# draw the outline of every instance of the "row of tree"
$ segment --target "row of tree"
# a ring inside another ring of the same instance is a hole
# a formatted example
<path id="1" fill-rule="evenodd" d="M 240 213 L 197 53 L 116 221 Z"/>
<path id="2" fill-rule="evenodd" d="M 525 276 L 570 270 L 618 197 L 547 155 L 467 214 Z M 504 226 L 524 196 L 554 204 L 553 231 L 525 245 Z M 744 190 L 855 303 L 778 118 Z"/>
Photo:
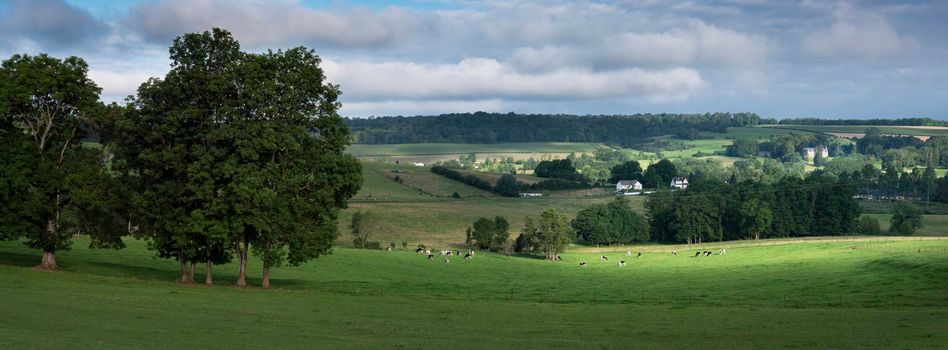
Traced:
<path id="1" fill-rule="evenodd" d="M 790 237 L 816 235 L 845 235 L 854 233 L 856 223 L 862 209 L 853 197 L 856 193 L 856 186 L 849 181 L 832 176 L 816 173 L 804 179 L 785 178 L 773 184 L 768 184 L 748 181 L 735 184 L 707 181 L 694 184 L 683 191 L 661 191 L 650 195 L 646 203 L 651 229 L 651 236 L 655 241 L 689 243 L 709 241 L 774 237 Z"/>
<path id="2" fill-rule="evenodd" d="M 346 122 L 356 135 L 356 142 L 370 144 L 417 143 L 439 142 L 460 143 L 539 142 L 594 142 L 627 146 L 640 143 L 643 138 L 674 134 L 682 130 L 693 130 L 724 132 L 730 127 L 757 125 L 761 118 L 754 113 L 670 114 L 606 115 L 600 116 L 505 114 L 478 112 L 477 113 L 447 114 L 434 116 L 359 118 L 346 119 Z"/>
<path id="3" fill-rule="evenodd" d="M 246 285 L 247 255 L 254 253 L 263 261 L 262 286 L 269 287 L 269 268 L 285 263 L 298 264 L 327 253 L 336 240 L 338 211 L 361 186 L 360 162 L 343 152 L 351 136 L 338 112 L 339 87 L 327 82 L 317 55 L 303 47 L 259 54 L 243 52 L 229 32 L 215 28 L 212 32 L 186 34 L 175 39 L 170 49 L 171 70 L 162 78 L 152 78 L 141 85 L 126 107 L 98 103 L 99 88 L 88 78 L 86 62 L 74 57 L 60 60 L 51 57 L 18 55 L 4 62 L 0 74 L 0 148 L 4 161 L 0 193 L 3 207 L 0 234 L 7 239 L 26 237 L 28 245 L 44 250 L 43 268 L 56 269 L 55 252 L 68 248 L 73 233 L 90 234 L 93 247 L 122 247 L 121 237 L 129 234 L 146 239 L 159 256 L 178 260 L 182 283 L 193 283 L 195 264 L 206 264 L 206 283 L 212 283 L 211 265 L 238 259 L 238 286 Z M 84 145 L 83 138 L 94 131 L 101 143 Z"/>

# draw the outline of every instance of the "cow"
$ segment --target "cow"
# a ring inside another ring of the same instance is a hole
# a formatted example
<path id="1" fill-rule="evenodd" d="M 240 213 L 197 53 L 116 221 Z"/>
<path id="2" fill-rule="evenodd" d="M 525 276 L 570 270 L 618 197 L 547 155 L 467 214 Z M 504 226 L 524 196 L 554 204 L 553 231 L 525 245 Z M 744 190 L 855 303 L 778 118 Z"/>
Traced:
<path id="1" fill-rule="evenodd" d="M 628 251 L 624 254 L 627 256 L 631 256 L 631 251 Z"/>
<path id="2" fill-rule="evenodd" d="M 643 255 L 641 254 L 643 253 L 639 252 L 638 251 L 637 258 L 639 258 Z"/>
<path id="3" fill-rule="evenodd" d="M 584 261 L 583 261 L 579 263 L 579 266 L 584 267 L 586 267 L 587 263 Z"/>
<path id="4" fill-rule="evenodd" d="M 606 261 L 609 259 L 605 256 L 601 256 L 600 259 L 600 261 Z"/>
<path id="5" fill-rule="evenodd" d="M 671 253 L 675 256 L 679 255 L 677 253 L 677 250 L 676 250 Z"/>
<path id="6" fill-rule="evenodd" d="M 427 260 L 429 261 L 433 260 L 434 256 L 433 254 L 429 254 L 426 256 L 428 256 Z"/>
<path id="7" fill-rule="evenodd" d="M 423 253 L 424 251 L 424 249 L 422 248 L 417 248 L 415 252 L 416 253 Z"/>
<path id="8" fill-rule="evenodd" d="M 726 253 L 726 248 L 721 248 L 719 252 L 719 255 L 722 255 Z"/>
<path id="9" fill-rule="evenodd" d="M 472 254 L 468 253 L 466 254 L 465 254 L 463 258 L 466 259 L 470 259 L 472 258 Z"/>
<path id="10" fill-rule="evenodd" d="M 450 259 L 449 257 L 445 257 L 444 259 L 444 263 L 450 263 Z"/>
<path id="11" fill-rule="evenodd" d="M 626 264 L 627 263 L 623 260 L 621 260 L 620 262 L 619 260 L 618 266 L 620 267 L 624 267 Z"/>
<path id="12" fill-rule="evenodd" d="M 694 256 L 694 257 L 698 257 L 703 253 L 701 252 L 696 252 Z"/>
<path id="13" fill-rule="evenodd" d="M 711 256 L 712 254 L 712 252 L 710 251 L 705 251 L 704 254 L 706 256 Z"/>

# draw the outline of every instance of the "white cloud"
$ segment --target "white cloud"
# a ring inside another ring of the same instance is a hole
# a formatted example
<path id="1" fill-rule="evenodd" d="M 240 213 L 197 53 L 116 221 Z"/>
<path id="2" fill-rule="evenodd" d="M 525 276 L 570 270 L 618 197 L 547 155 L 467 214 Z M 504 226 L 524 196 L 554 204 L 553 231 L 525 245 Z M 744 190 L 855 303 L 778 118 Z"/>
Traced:
<path id="1" fill-rule="evenodd" d="M 220 27 L 232 31 L 237 39 L 251 47 L 272 47 L 276 45 L 298 45 L 303 43 L 347 47 L 381 46 L 395 44 L 409 37 L 411 33 L 421 29 L 419 19 L 411 13 L 394 7 L 376 11 L 363 8 L 355 8 L 332 11 L 312 9 L 293 1 L 258 2 L 213 0 L 158 0 L 135 5 L 125 20 L 125 25 L 142 34 L 146 39 L 164 44 L 182 33 L 209 30 L 213 27 Z"/>
<path id="2" fill-rule="evenodd" d="M 424 64 L 401 61 L 382 62 L 352 61 L 339 62 L 330 60 L 324 61 L 324 67 L 330 80 L 341 84 L 344 95 L 355 100 L 446 100 L 450 99 L 465 100 L 500 98 L 509 99 L 575 99 L 622 98 L 653 101 L 679 100 L 691 96 L 706 84 L 697 71 L 686 68 L 675 68 L 652 70 L 633 68 L 605 71 L 594 71 L 583 69 L 563 69 L 539 73 L 522 73 L 493 59 L 475 58 L 463 60 L 455 64 Z"/>
<path id="3" fill-rule="evenodd" d="M 803 42 L 803 48 L 806 53 L 817 57 L 871 59 L 899 56 L 914 52 L 918 47 L 916 40 L 909 35 L 901 34 L 881 15 L 863 11 L 854 8 L 846 3 L 842 3 L 834 11 L 835 20 L 833 24 L 814 33 L 805 38 Z"/>
<path id="4" fill-rule="evenodd" d="M 109 102 L 120 102 L 129 95 L 134 95 L 141 84 L 152 77 L 163 77 L 165 73 L 153 71 L 131 71 L 100 69 L 90 69 L 88 75 L 102 90 L 101 96 L 102 100 Z"/>
<path id="5" fill-rule="evenodd" d="M 618 67 L 695 65 L 699 64 L 726 67 L 752 68 L 762 64 L 771 50 L 770 45 L 765 38 L 705 23 L 701 21 L 692 21 L 685 27 L 659 32 L 627 32 L 606 37 L 598 43 L 569 46 L 547 46 L 538 48 L 528 47 L 516 49 L 511 56 L 511 62 L 522 68 L 534 70 L 573 66 L 590 66 L 611 68 Z"/>

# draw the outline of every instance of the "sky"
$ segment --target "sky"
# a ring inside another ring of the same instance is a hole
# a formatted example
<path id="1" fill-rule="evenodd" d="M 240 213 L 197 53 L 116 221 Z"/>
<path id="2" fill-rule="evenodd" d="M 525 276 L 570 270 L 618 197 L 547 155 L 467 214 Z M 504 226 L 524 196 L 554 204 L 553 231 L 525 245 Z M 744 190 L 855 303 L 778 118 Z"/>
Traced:
<path id="1" fill-rule="evenodd" d="M 878 118 L 911 117 L 948 118 L 948 5 L 948 1 L 846 0 L 715 0 L 562 1 L 552 0 L 492 1 L 443 0 L 361 1 L 279 0 L 0 0 L 0 59 L 19 53 L 83 57 L 90 65 L 90 77 L 103 89 L 102 100 L 121 102 L 149 77 L 162 77 L 169 69 L 168 48 L 176 36 L 218 27 L 230 30 L 246 52 L 304 46 L 315 50 L 330 81 L 342 85 L 342 115 L 353 117 L 432 114 L 482 111 L 493 112 L 595 114 L 753 112 L 765 117 Z"/>

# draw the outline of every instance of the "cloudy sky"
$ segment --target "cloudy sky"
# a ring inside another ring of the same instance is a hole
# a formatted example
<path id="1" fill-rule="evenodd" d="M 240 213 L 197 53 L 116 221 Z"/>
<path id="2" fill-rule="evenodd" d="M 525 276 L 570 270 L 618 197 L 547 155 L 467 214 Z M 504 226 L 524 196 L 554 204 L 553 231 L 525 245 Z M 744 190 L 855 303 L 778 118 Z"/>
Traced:
<path id="1" fill-rule="evenodd" d="M 343 115 L 352 116 L 430 114 L 477 111 L 538 113 L 625 114 L 643 112 L 755 112 L 768 117 L 948 117 L 948 1 L 851 0 L 717 0 L 561 1 L 551 0 L 501 1 L 432 0 L 396 1 L 246 0 L 0 0 L 0 58 L 21 53 L 83 56 L 90 64 L 90 75 L 103 89 L 103 101 L 120 101 L 148 77 L 161 77 L 168 69 L 167 49 L 173 38 L 186 32 L 207 30 L 215 26 L 231 30 L 247 51 L 306 46 L 316 50 L 330 79 L 343 87 Z"/>

